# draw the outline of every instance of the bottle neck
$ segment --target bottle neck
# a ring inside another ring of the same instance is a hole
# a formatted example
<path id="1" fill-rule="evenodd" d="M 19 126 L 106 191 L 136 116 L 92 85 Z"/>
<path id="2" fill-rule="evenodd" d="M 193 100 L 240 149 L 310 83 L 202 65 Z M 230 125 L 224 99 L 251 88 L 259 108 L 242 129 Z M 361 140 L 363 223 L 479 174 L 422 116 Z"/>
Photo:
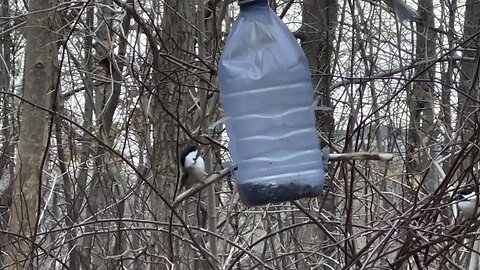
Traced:
<path id="1" fill-rule="evenodd" d="M 240 10 L 243 11 L 251 8 L 258 7 L 268 7 L 268 0 L 238 0 L 238 3 L 240 7 Z"/>

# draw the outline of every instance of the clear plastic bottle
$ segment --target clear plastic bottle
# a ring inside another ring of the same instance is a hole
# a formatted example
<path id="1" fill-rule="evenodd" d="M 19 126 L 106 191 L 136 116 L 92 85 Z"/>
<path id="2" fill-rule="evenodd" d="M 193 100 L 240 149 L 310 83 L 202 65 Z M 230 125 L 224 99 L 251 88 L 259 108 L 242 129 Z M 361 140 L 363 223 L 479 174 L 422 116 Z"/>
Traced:
<path id="1" fill-rule="evenodd" d="M 324 168 L 315 125 L 311 76 L 305 55 L 292 34 L 281 20 L 268 6 L 267 0 L 239 1 L 240 13 L 230 32 L 220 61 L 218 74 L 221 99 L 225 112 L 230 154 L 238 166 L 236 173 L 237 187 L 244 203 L 248 205 L 259 205 L 271 202 L 279 202 L 317 196 L 321 193 L 324 179 Z"/>

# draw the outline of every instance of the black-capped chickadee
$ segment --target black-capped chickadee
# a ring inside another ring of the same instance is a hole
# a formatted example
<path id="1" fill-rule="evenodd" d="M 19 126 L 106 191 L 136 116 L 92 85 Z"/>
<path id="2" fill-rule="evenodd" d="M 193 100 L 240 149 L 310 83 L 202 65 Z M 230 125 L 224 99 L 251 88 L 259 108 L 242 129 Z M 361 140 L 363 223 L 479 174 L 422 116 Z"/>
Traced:
<path id="1" fill-rule="evenodd" d="M 392 8 L 394 12 L 400 21 L 408 20 L 419 19 L 420 17 L 416 11 L 405 3 L 403 0 L 383 0 L 387 6 L 388 5 L 391 9 Z"/>
<path id="2" fill-rule="evenodd" d="M 205 165 L 204 160 L 199 149 L 195 146 L 188 146 L 182 151 L 180 155 L 181 176 L 181 180 L 180 190 L 184 185 L 188 189 L 193 185 L 198 182 L 203 183 L 205 178 L 207 174 L 205 170 Z"/>
<path id="3" fill-rule="evenodd" d="M 480 213 L 480 209 L 478 208 L 477 201 L 478 196 L 477 189 L 474 187 L 467 187 L 469 188 L 465 188 L 458 190 L 457 203 L 458 208 L 462 213 L 465 217 L 473 217 L 479 213 Z"/>

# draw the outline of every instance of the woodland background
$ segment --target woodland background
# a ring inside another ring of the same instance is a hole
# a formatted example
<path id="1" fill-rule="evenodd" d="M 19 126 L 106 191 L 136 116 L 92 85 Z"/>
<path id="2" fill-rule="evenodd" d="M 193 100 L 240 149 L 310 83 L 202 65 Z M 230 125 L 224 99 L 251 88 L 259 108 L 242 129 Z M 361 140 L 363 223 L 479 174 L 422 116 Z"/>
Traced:
<path id="1" fill-rule="evenodd" d="M 70 1 L 48 0 L 24 1 L 1 0 L 0 19 L 0 269 L 479 269 L 478 221 L 467 219 L 458 214 L 452 203 L 457 187 L 478 183 L 479 136 L 480 2 L 476 0 L 429 0 L 407 1 L 422 16 L 419 22 L 398 22 L 385 2 L 370 0 L 270 0 L 271 7 L 288 25 L 305 51 L 311 69 L 316 101 L 324 109 L 317 114 L 320 141 L 333 153 L 366 151 L 394 153 L 392 161 L 330 161 L 328 165 L 324 196 L 294 202 L 247 208 L 240 202 L 232 177 L 226 176 L 179 204 L 171 205 L 178 194 L 178 152 L 184 145 L 196 142 L 202 145 L 210 173 L 222 171 L 222 163 L 229 160 L 225 147 L 227 138 L 222 127 L 210 131 L 207 126 L 223 117 L 216 80 L 218 60 L 232 23 L 238 13 L 238 5 L 231 0 L 122 0 Z"/>

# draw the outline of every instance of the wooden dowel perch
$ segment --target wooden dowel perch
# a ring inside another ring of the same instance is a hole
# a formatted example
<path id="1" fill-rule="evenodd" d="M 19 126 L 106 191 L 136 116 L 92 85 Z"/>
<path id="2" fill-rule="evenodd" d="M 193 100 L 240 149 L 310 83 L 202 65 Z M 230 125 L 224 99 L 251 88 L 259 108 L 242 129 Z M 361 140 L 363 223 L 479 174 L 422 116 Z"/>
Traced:
<path id="1" fill-rule="evenodd" d="M 393 159 L 393 154 L 388 153 L 368 152 L 355 152 L 351 153 L 347 153 L 329 154 L 329 160 L 333 161 L 354 160 L 372 160 L 389 161 Z"/>
<path id="2" fill-rule="evenodd" d="M 219 171 L 204 179 L 204 183 L 199 183 L 177 196 L 173 203 L 173 206 L 176 206 L 189 197 L 203 189 L 207 186 L 224 177 L 230 174 L 230 172 L 237 169 L 236 165 L 232 168 L 226 168 Z M 393 154 L 388 153 L 368 152 L 355 152 L 353 153 L 349 153 L 329 154 L 329 161 L 359 160 L 373 160 L 388 161 L 393 159 Z"/>

